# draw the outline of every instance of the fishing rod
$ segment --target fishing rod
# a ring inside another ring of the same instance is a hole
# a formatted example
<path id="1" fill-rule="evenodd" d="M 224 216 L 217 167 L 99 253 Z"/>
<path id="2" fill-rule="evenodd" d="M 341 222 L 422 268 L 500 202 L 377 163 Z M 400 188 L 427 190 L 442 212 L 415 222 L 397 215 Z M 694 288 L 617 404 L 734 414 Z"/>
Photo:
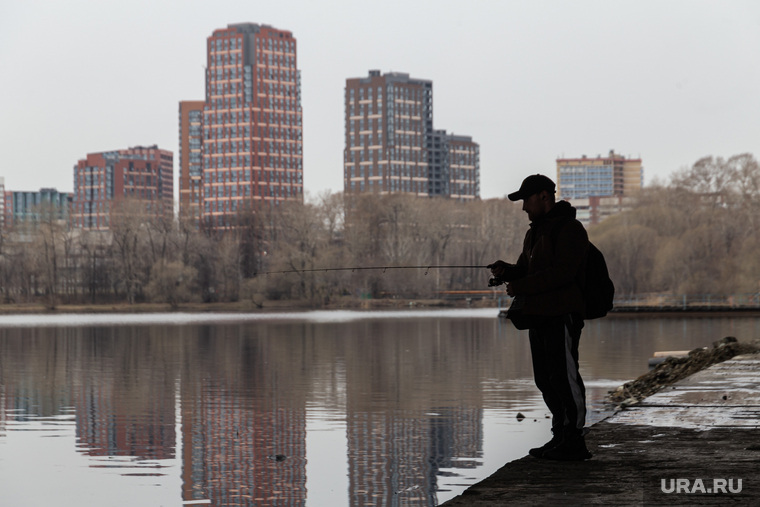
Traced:
<path id="1" fill-rule="evenodd" d="M 301 269 L 295 269 L 259 272 L 254 273 L 254 276 L 260 275 L 281 274 L 298 273 L 317 272 L 348 271 L 381 270 L 384 272 L 390 269 L 425 269 L 425 276 L 432 269 L 454 269 L 458 268 L 465 269 L 484 269 L 488 266 L 478 265 L 417 265 L 413 266 L 366 266 L 321 268 Z"/>

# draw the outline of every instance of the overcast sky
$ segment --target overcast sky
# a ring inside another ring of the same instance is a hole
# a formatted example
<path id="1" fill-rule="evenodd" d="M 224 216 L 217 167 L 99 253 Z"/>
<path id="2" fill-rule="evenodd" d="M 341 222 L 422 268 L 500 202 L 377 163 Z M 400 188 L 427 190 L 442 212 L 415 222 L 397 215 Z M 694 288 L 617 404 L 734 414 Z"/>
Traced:
<path id="1" fill-rule="evenodd" d="M 319 0 L 139 0 L 128 2 L 113 0 L 0 0 L 0 172 L 8 190 L 36 190 L 43 186 L 73 191 L 73 165 L 88 153 L 154 143 L 175 153 L 175 182 L 178 163 L 178 101 L 204 99 L 205 41 L 212 31 L 231 23 L 254 22 L 292 31 L 298 43 L 298 66 L 302 73 L 305 190 L 309 195 L 342 190 L 343 96 L 346 78 L 366 76 L 369 69 L 401 72 L 433 81 L 434 127 L 474 138 L 481 150 L 481 197 L 501 197 L 517 188 L 527 174 L 542 172 L 554 177 L 556 157 L 596 156 L 611 151 L 643 159 L 646 184 L 709 155 L 728 157 L 742 152 L 760 154 L 760 2 L 753 0 L 517 1 Z"/>

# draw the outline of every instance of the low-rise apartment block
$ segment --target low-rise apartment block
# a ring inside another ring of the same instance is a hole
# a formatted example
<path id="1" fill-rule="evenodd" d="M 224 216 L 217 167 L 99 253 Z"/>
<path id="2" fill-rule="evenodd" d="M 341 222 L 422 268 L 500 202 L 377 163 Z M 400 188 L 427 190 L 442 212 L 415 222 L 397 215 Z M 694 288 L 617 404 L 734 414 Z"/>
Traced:
<path id="1" fill-rule="evenodd" d="M 627 158 L 610 150 L 607 156 L 588 157 L 584 155 L 579 158 L 560 158 L 556 159 L 557 175 L 557 197 L 571 202 L 578 210 L 578 219 L 586 225 L 595 224 L 611 215 L 627 209 L 631 202 L 630 198 L 643 187 L 643 168 L 641 158 Z"/>
<path id="2" fill-rule="evenodd" d="M 106 230 L 110 228 L 110 214 L 114 203 L 126 200 L 139 202 L 146 212 L 152 215 L 169 217 L 173 216 L 173 156 L 171 151 L 163 150 L 154 145 L 146 147 L 140 146 L 119 150 L 89 154 L 74 166 L 74 189 L 72 203 L 71 220 L 72 226 L 85 229 Z"/>

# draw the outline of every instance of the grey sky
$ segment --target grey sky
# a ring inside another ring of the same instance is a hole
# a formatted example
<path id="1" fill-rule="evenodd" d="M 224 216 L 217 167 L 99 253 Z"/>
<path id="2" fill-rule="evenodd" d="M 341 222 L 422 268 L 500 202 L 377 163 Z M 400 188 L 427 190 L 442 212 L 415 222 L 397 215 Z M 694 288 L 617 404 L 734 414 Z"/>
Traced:
<path id="1" fill-rule="evenodd" d="M 178 101 L 204 98 L 205 39 L 216 29 L 237 22 L 257 22 L 292 31 L 298 42 L 298 66 L 301 70 L 304 117 L 304 177 L 307 194 L 342 190 L 343 94 L 346 78 L 365 76 L 369 69 L 404 72 L 434 82 L 434 127 L 473 137 L 481 146 L 481 193 L 483 198 L 500 197 L 515 189 L 527 174 L 541 172 L 554 176 L 556 158 L 617 152 L 643 159 L 647 184 L 706 155 L 724 156 L 760 151 L 760 2 L 749 0 L 458 1 L 260 0 L 138 0 L 129 2 L 82 0 L 0 0 L 0 172 L 9 190 L 36 190 L 47 185 L 66 192 L 73 189 L 72 165 L 89 153 L 152 143 L 173 151 L 178 166 Z"/>

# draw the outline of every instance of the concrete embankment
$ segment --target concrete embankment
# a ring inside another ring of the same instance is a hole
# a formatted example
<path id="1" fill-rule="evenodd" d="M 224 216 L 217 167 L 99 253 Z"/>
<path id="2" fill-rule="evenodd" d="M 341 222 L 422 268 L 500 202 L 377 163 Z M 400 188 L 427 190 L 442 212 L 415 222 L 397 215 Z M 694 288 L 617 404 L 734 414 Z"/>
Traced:
<path id="1" fill-rule="evenodd" d="M 628 398 L 623 409 L 592 427 L 586 439 L 594 458 L 583 462 L 561 462 L 526 457 L 509 463 L 488 478 L 472 486 L 462 494 L 444 503 L 446 507 L 460 506 L 617 505 L 760 505 L 760 354 L 746 354 L 715 364 L 640 400 Z"/>

